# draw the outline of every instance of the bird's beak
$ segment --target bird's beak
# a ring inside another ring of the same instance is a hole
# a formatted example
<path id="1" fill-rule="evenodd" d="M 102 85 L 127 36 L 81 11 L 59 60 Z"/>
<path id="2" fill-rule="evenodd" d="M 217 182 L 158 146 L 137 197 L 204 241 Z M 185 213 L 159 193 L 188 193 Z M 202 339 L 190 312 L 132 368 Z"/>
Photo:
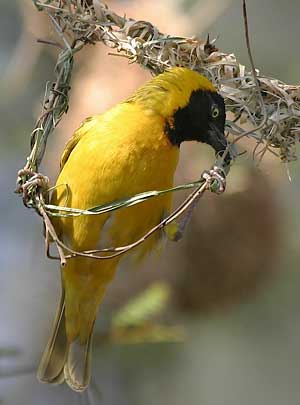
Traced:
<path id="1" fill-rule="evenodd" d="M 208 144 L 212 146 L 214 148 L 216 155 L 220 156 L 224 156 L 223 155 L 226 150 L 226 156 L 224 157 L 224 161 L 226 166 L 229 165 L 232 159 L 232 156 L 228 147 L 228 143 L 223 132 L 219 130 L 217 126 L 212 123 L 209 124 L 208 137 Z"/>

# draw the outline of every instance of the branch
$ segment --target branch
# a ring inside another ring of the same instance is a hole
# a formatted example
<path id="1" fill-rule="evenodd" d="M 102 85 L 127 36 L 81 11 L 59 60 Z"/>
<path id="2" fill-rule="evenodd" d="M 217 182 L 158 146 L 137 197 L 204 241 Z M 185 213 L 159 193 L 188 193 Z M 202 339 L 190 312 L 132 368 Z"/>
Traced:
<path id="1" fill-rule="evenodd" d="M 177 241 L 182 237 L 185 228 L 195 205 L 207 190 L 220 194 L 224 192 L 226 187 L 226 179 L 224 171 L 218 167 L 215 167 L 209 171 L 205 171 L 202 175 L 201 180 L 195 184 L 196 189 L 186 198 L 184 202 L 169 215 L 160 222 L 139 239 L 125 246 L 111 247 L 101 249 L 85 251 L 76 251 L 59 239 L 51 222 L 47 214 L 46 207 L 41 193 L 37 198 L 39 199 L 38 211 L 43 218 L 46 230 L 46 250 L 49 254 L 49 241 L 48 234 L 57 246 L 59 257 L 51 256 L 47 254 L 49 258 L 60 260 L 61 266 L 65 265 L 67 259 L 71 259 L 78 256 L 96 259 L 111 259 L 124 254 L 136 247 L 140 245 L 156 232 L 161 230 L 180 217 L 183 216 L 182 222 L 179 223 L 177 233 L 173 236 L 172 240 Z M 79 210 L 84 215 L 88 214 L 82 210 L 75 209 L 73 214 L 79 214 Z M 151 191 L 147 198 L 152 198 L 156 196 Z M 101 207 L 98 207 L 98 211 L 93 214 L 101 214 Z M 142 202 L 146 200 L 145 196 L 138 201 Z M 70 254 L 65 256 L 64 251 Z M 66 207 L 62 207 L 63 212 Z M 90 210 L 89 214 L 94 211 Z M 103 206 L 104 210 L 105 213 L 105 206 Z M 69 212 L 73 210 L 68 209 Z"/>

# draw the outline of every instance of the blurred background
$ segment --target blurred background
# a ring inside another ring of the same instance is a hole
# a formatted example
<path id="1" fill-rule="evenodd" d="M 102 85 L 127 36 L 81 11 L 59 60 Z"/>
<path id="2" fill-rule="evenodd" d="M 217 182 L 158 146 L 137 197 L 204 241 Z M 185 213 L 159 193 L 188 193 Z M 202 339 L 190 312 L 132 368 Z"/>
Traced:
<path id="1" fill-rule="evenodd" d="M 39 383 L 35 377 L 35 371 L 49 334 L 60 291 L 60 278 L 57 263 L 45 259 L 41 219 L 23 207 L 21 199 L 13 193 L 17 170 L 23 166 L 29 151 L 29 135 L 40 110 L 46 81 L 52 81 L 56 50 L 36 42 L 37 38 L 55 38 L 46 17 L 36 11 L 30 0 L 1 0 L 0 27 L 0 109 L 1 113 L 0 184 L 0 403 L 7 405 L 30 404 L 72 404 L 97 403 L 131 405 L 231 404 L 298 405 L 300 398 L 300 296 L 299 247 L 300 227 L 299 206 L 300 188 L 299 161 L 289 165 L 292 182 L 288 181 L 287 166 L 268 155 L 257 169 L 249 154 L 240 158 L 233 168 L 228 179 L 228 191 L 222 196 L 206 195 L 197 208 L 183 240 L 177 243 L 168 242 L 163 254 L 144 263 L 138 270 L 125 266 L 109 289 L 97 326 L 93 360 L 93 383 L 89 392 L 83 395 L 74 393 L 65 386 L 51 387 Z M 55 181 L 61 152 L 65 143 L 84 118 L 103 111 L 126 97 L 150 76 L 137 65 L 129 65 L 125 59 L 108 56 L 109 50 L 102 45 L 86 47 L 76 58 L 69 111 L 50 140 L 42 171 Z M 224 51 L 235 53 L 242 64 L 248 65 L 243 29 L 241 0 L 161 0 L 155 3 L 145 0 L 107 1 L 116 12 L 142 20 L 149 20 L 163 32 L 177 35 L 218 37 L 217 46 Z M 263 73 L 296 85 L 299 80 L 299 22 L 300 4 L 294 1 L 266 0 L 252 0 L 248 6 L 249 21 L 253 52 L 256 64 Z M 160 338 L 158 343 L 146 342 L 136 344 L 112 338 L 108 331 L 111 317 L 131 299 L 158 281 L 170 288 L 170 299 L 159 315 L 160 323 L 170 328 L 170 338 Z M 176 177 L 177 183 L 193 180 L 214 161 L 213 153 L 203 145 L 190 144 L 183 147 Z M 182 201 L 182 193 L 175 201 Z"/>

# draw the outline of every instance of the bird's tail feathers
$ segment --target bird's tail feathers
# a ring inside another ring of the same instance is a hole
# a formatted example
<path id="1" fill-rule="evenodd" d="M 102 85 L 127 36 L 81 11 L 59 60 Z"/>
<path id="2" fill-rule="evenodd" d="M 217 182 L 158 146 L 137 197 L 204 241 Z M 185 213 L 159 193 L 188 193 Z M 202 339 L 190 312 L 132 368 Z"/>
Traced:
<path id="1" fill-rule="evenodd" d="M 55 384 L 61 384 L 64 380 L 64 365 L 66 361 L 68 350 L 68 346 L 66 334 L 65 321 L 65 303 L 64 290 L 62 293 L 55 318 L 54 320 L 53 331 L 45 349 L 37 371 L 37 377 L 40 381 Z"/>
<path id="2" fill-rule="evenodd" d="M 74 390 L 80 392 L 84 391 L 88 386 L 90 381 L 91 375 L 91 349 L 92 345 L 93 327 L 86 343 L 82 344 L 78 338 L 69 345 L 68 355 L 67 360 L 64 367 L 64 373 L 65 379 L 68 385 Z"/>
<path id="3" fill-rule="evenodd" d="M 83 343 L 78 338 L 68 344 L 66 331 L 65 310 L 65 297 L 63 291 L 54 322 L 53 331 L 44 352 L 37 371 L 37 378 L 42 382 L 53 384 L 60 384 L 65 381 L 73 390 L 81 392 L 87 388 L 90 380 L 91 372 L 91 352 L 93 329 L 93 324 L 87 340 Z"/>

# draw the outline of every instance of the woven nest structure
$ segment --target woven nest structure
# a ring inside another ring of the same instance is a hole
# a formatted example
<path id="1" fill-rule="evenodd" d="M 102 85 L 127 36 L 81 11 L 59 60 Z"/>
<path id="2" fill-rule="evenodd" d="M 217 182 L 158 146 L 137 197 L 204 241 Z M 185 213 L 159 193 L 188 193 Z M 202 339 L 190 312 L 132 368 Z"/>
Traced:
<path id="1" fill-rule="evenodd" d="M 252 68 L 251 72 L 238 62 L 234 54 L 226 54 L 215 47 L 215 40 L 201 40 L 197 38 L 174 37 L 160 32 L 154 25 L 146 21 L 137 21 L 127 17 L 119 16 L 98 0 L 32 0 L 38 10 L 47 14 L 57 33 L 57 42 L 41 41 L 47 44 L 57 46 L 59 54 L 55 70 L 56 79 L 51 86 L 47 85 L 42 114 L 38 119 L 31 137 L 31 151 L 24 168 L 19 173 L 16 190 L 22 195 L 25 204 L 36 209 L 43 217 L 46 226 L 46 230 L 57 244 L 60 254 L 61 263 L 65 262 L 65 249 L 69 252 L 69 258 L 81 254 L 89 256 L 100 252 L 74 252 L 57 239 L 48 215 L 58 215 L 55 207 L 46 205 L 45 191 L 48 187 L 47 178 L 38 173 L 39 166 L 44 155 L 47 141 L 49 136 L 67 110 L 74 55 L 87 45 L 99 42 L 112 49 L 112 53 L 127 58 L 130 63 L 137 63 L 155 75 L 172 66 L 182 66 L 198 71 L 205 75 L 213 82 L 225 99 L 227 110 L 231 114 L 225 125 L 232 143 L 237 143 L 241 138 L 250 137 L 255 140 L 254 158 L 262 159 L 266 151 L 271 151 L 283 162 L 289 162 L 297 159 L 296 152 L 296 144 L 299 140 L 300 130 L 300 87 L 288 85 L 280 81 L 265 76 L 255 69 L 251 56 L 250 48 L 248 48 Z M 199 182 L 191 183 L 189 188 L 198 187 L 179 215 L 193 205 L 199 197 L 217 181 L 217 186 L 214 191 L 223 192 L 222 176 L 218 170 L 207 174 Z M 144 193 L 142 197 L 134 197 L 117 206 L 113 204 L 99 208 L 98 213 L 134 204 L 157 195 Z M 68 210 L 67 206 L 65 211 L 59 210 L 61 215 L 86 215 L 91 214 L 80 210 Z M 246 131 L 240 126 L 249 122 L 251 129 Z M 178 217 L 173 215 L 170 221 L 166 221 L 159 229 Z M 116 247 L 105 251 L 116 252 Z M 246 35 L 247 40 L 247 23 L 245 19 Z"/>

